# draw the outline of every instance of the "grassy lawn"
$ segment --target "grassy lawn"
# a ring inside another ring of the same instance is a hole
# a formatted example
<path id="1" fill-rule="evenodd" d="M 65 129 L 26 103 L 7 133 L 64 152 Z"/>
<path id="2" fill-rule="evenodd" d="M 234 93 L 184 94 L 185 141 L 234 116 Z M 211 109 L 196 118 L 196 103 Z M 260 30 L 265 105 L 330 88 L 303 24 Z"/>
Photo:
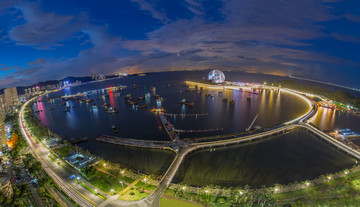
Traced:
<path id="1" fill-rule="evenodd" d="M 103 167 L 102 165 L 98 164 L 96 167 L 109 173 L 114 175 L 118 177 L 119 180 L 122 180 L 127 182 L 130 183 L 134 182 L 134 179 L 124 176 L 121 174 L 112 172 L 109 170 Z"/>
<path id="2" fill-rule="evenodd" d="M 124 200 L 139 200 L 148 196 L 149 194 L 145 192 L 141 191 L 138 190 L 132 187 L 129 189 L 121 195 L 120 194 L 119 199 Z"/>
<path id="3" fill-rule="evenodd" d="M 296 206 L 306 205 L 315 206 L 356 206 L 360 201 L 360 181 L 359 172 L 355 172 L 345 177 L 342 177 L 325 183 L 300 190 L 284 193 L 280 193 L 272 196 L 278 200 L 279 204 L 290 204 Z"/>
<path id="4" fill-rule="evenodd" d="M 114 191 L 114 193 L 117 193 L 121 191 L 122 189 L 122 185 L 121 185 L 119 180 L 118 179 L 99 171 L 97 171 L 95 176 L 90 179 L 89 182 L 96 187 L 109 194 L 112 194 L 111 189 L 115 190 Z M 126 185 L 126 184 L 123 184 L 124 188 L 128 187 Z"/>
<path id="5" fill-rule="evenodd" d="M 154 191 L 156 188 L 156 186 L 149 184 L 147 184 L 142 182 L 138 182 L 135 186 L 137 187 L 151 191 Z"/>
<path id="6" fill-rule="evenodd" d="M 189 202 L 187 201 L 172 199 L 162 197 L 160 201 L 160 207 L 170 207 L 168 206 L 175 207 L 201 207 L 204 205 Z"/>

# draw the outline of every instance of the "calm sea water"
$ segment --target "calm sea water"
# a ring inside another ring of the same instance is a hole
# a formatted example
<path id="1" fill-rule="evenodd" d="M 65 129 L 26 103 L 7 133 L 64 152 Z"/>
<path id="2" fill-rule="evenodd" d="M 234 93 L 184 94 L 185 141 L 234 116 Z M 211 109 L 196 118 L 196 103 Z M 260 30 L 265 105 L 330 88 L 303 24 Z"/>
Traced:
<path id="1" fill-rule="evenodd" d="M 168 152 L 123 147 L 93 141 L 100 135 L 110 135 L 129 138 L 155 140 L 170 140 L 162 128 L 159 119 L 148 109 L 164 107 L 167 113 L 208 113 L 208 116 L 190 117 L 169 117 L 170 122 L 178 129 L 197 129 L 224 128 L 222 132 L 210 133 L 196 133 L 180 134 L 181 138 L 194 137 L 241 132 L 249 125 L 258 113 L 258 117 L 254 125 L 264 127 L 291 120 L 307 111 L 307 105 L 301 99 L 284 93 L 263 91 L 258 94 L 248 94 L 244 92 L 226 90 L 221 93 L 217 90 L 205 90 L 200 94 L 185 91 L 184 80 L 202 81 L 206 74 L 203 70 L 193 72 L 167 72 L 154 74 L 142 77 L 138 76 L 87 84 L 70 88 L 51 94 L 44 98 L 52 98 L 97 89 L 97 93 L 87 96 L 95 101 L 91 103 L 85 103 L 74 100 L 66 101 L 66 105 L 71 107 L 69 112 L 64 112 L 66 106 L 60 104 L 64 101 L 58 98 L 33 104 L 34 110 L 43 110 L 35 114 L 41 122 L 55 132 L 67 139 L 74 138 L 87 137 L 90 141 L 78 145 L 103 158 L 146 173 L 163 174 L 175 156 Z M 231 148 L 219 149 L 212 152 L 197 152 L 186 159 L 176 177 L 175 182 L 181 181 L 196 185 L 215 184 L 228 185 L 241 185 L 245 183 L 255 186 L 291 182 L 297 180 L 310 179 L 322 173 L 340 170 L 352 165 L 354 161 L 350 158 L 314 137 L 302 132 L 297 132 L 261 142 L 248 144 Z M 154 96 L 139 103 L 149 107 L 137 109 L 124 103 L 123 95 L 131 94 L 135 97 L 143 96 L 148 92 L 153 95 L 152 87 L 156 87 L 156 94 L 161 95 L 164 99 L 162 103 L 156 102 Z M 283 77 L 238 73 L 224 73 L 232 80 L 252 82 L 274 81 Z M 99 89 L 120 85 L 125 85 L 129 87 L 120 95 L 113 91 L 108 93 Z M 102 107 L 104 103 L 109 103 L 120 110 L 118 114 L 108 114 Z M 182 99 L 195 103 L 194 108 L 179 104 Z M 231 105 L 223 101 L 224 98 L 237 100 L 235 104 Z M 119 133 L 114 133 L 112 129 L 113 124 L 118 129 Z M 98 104 L 98 109 L 91 109 L 91 104 Z M 206 97 L 205 94 L 214 94 L 214 98 Z M 252 97 L 250 102 L 246 100 L 248 96 Z M 133 84 L 139 85 L 134 89 Z"/>
<path id="2" fill-rule="evenodd" d="M 75 100 L 66 101 L 65 105 L 60 104 L 65 101 L 58 99 L 34 103 L 34 110 L 43 110 L 36 114 L 43 124 L 64 137 L 69 138 L 85 137 L 92 139 L 101 135 L 111 135 L 129 138 L 159 140 L 169 140 L 168 136 L 162 128 L 157 115 L 148 109 L 164 107 L 167 113 L 181 114 L 208 113 L 208 116 L 187 117 L 168 117 L 177 129 L 200 129 L 223 128 L 223 132 L 202 134 L 202 133 L 181 134 L 181 138 L 190 137 L 199 137 L 208 135 L 237 133 L 244 131 L 258 114 L 258 117 L 254 125 L 265 127 L 294 119 L 307 111 L 308 107 L 303 100 L 288 94 L 274 91 L 263 91 L 258 94 L 250 94 L 236 90 L 227 90 L 221 91 L 204 89 L 202 93 L 186 92 L 184 82 L 186 78 L 182 73 L 163 73 L 141 77 L 133 77 L 88 84 L 81 86 L 66 89 L 57 93 L 51 94 L 48 98 L 105 88 L 112 86 L 125 85 L 129 87 L 124 90 L 122 95 L 111 91 L 99 90 L 95 93 L 87 96 L 95 101 L 89 103 L 79 102 Z M 131 94 L 135 97 L 143 97 L 147 93 L 155 94 L 150 87 L 156 87 L 155 93 L 161 95 L 164 99 L 162 103 L 158 103 L 153 96 L 138 103 L 147 104 L 148 107 L 136 109 L 135 107 L 125 104 L 123 95 Z M 120 109 L 118 114 L 110 114 L 104 111 L 103 104 L 108 102 L 111 106 Z M 202 80 L 203 72 L 187 72 L 190 80 Z M 196 104 L 192 107 L 180 104 L 182 99 Z M 223 101 L 224 97 L 230 102 L 233 98 L 237 102 L 233 105 Z M 112 126 L 116 126 L 120 133 L 113 133 Z M 97 104 L 99 109 L 92 109 L 92 104 Z M 64 112 L 66 106 L 70 106 L 70 112 Z M 214 98 L 209 97 L 205 94 L 214 94 Z M 139 88 L 134 88 L 132 84 L 137 84 Z M 247 97 L 251 97 L 251 101 L 247 101 Z"/>
<path id="3" fill-rule="evenodd" d="M 174 181 L 199 186 L 211 184 L 225 186 L 243 186 L 247 184 L 254 187 L 259 187 L 263 185 L 271 186 L 275 184 L 285 184 L 296 181 L 302 181 L 315 178 L 320 175 L 339 171 L 354 165 L 356 160 L 337 150 L 318 138 L 301 130 L 296 130 L 291 133 L 277 136 L 266 140 L 229 147 L 210 150 L 199 151 L 187 156 L 176 175 Z"/>

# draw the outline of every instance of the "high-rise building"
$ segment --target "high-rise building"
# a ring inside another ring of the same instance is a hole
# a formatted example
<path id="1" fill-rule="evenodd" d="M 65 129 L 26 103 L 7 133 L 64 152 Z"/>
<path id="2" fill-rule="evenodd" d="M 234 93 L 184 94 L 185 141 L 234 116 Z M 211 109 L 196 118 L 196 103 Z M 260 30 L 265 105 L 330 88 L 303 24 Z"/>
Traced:
<path id="1" fill-rule="evenodd" d="M 8 106 L 15 106 L 19 104 L 19 100 L 17 91 L 16 87 L 12 87 L 14 88 L 7 88 L 4 90 L 5 100 L 5 101 Z"/>
<path id="2" fill-rule="evenodd" d="M 0 94 L 0 112 L 4 114 L 8 113 L 7 112 L 7 106 L 5 100 L 5 96 L 4 94 Z"/>
<path id="3" fill-rule="evenodd" d="M 1 151 L 6 147 L 7 141 L 6 133 L 5 128 L 4 117 L 5 119 L 3 112 L 0 111 L 0 151 Z"/>
<path id="4" fill-rule="evenodd" d="M 10 176 L 9 174 L 4 172 L 0 172 L 0 190 L 2 194 L 6 197 L 11 197 L 13 193 L 13 191 L 10 180 Z"/>

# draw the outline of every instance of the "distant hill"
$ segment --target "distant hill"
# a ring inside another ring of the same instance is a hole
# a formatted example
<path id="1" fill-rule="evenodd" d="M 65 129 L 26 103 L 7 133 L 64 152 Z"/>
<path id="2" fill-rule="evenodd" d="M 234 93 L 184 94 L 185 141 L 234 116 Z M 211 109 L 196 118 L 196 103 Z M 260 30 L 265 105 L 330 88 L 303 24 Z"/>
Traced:
<path id="1" fill-rule="evenodd" d="M 69 83 L 73 83 L 77 81 L 86 82 L 92 81 L 91 77 L 90 76 L 80 77 L 72 77 L 70 76 L 60 80 L 52 80 L 41 82 L 39 82 L 35 84 L 28 86 L 18 86 L 17 89 L 19 95 L 23 94 L 25 93 L 25 89 L 30 88 L 37 86 L 41 88 L 42 87 L 48 85 L 60 84 L 58 83 L 61 81 L 69 81 Z M 3 94 L 5 88 L 1 89 L 0 88 L 0 93 Z"/>
<path id="2" fill-rule="evenodd" d="M 25 93 L 25 89 L 35 87 L 37 86 L 41 88 L 42 87 L 48 85 L 59 84 L 60 80 L 62 82 L 65 81 L 69 81 L 69 83 L 73 83 L 77 81 L 82 81 L 80 82 L 84 83 L 92 81 L 92 79 L 90 76 L 78 77 L 74 77 L 70 76 L 63 79 L 59 80 L 50 80 L 42 82 L 39 82 L 35 84 L 28 86 L 17 86 L 17 90 L 19 95 L 21 95 Z M 106 78 L 111 78 L 118 77 L 115 75 L 108 75 L 110 76 L 106 76 Z M 1 89 L 0 88 L 0 93 L 3 94 L 5 88 Z M 131 76 L 136 76 L 139 74 L 131 74 L 133 75 L 128 75 Z M 148 75 L 152 74 L 153 73 L 148 72 L 150 73 L 144 73 Z"/>

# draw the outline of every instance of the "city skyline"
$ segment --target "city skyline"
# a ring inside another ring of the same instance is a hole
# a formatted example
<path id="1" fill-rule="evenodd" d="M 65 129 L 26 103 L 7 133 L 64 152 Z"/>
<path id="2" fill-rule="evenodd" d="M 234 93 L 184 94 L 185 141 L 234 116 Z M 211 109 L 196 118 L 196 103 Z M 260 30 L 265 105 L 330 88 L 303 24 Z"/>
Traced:
<path id="1" fill-rule="evenodd" d="M 284 76 L 290 75 L 334 83 L 359 88 L 357 81 L 359 74 L 359 61 L 357 57 L 360 42 L 359 33 L 356 29 L 360 23 L 359 3 L 355 1 L 324 0 L 288 1 L 274 0 L 270 2 L 254 1 L 206 1 L 186 0 L 177 2 L 134 0 L 117 2 L 113 1 L 99 2 L 89 0 L 86 4 L 76 1 L 6 1 L 0 2 L 0 39 L 2 60 L 0 64 L 0 88 L 27 85 L 42 81 L 65 78 L 67 76 L 82 76 L 98 73 L 109 74 L 119 72 L 133 73 L 172 70 L 216 69 L 263 73 Z"/>

